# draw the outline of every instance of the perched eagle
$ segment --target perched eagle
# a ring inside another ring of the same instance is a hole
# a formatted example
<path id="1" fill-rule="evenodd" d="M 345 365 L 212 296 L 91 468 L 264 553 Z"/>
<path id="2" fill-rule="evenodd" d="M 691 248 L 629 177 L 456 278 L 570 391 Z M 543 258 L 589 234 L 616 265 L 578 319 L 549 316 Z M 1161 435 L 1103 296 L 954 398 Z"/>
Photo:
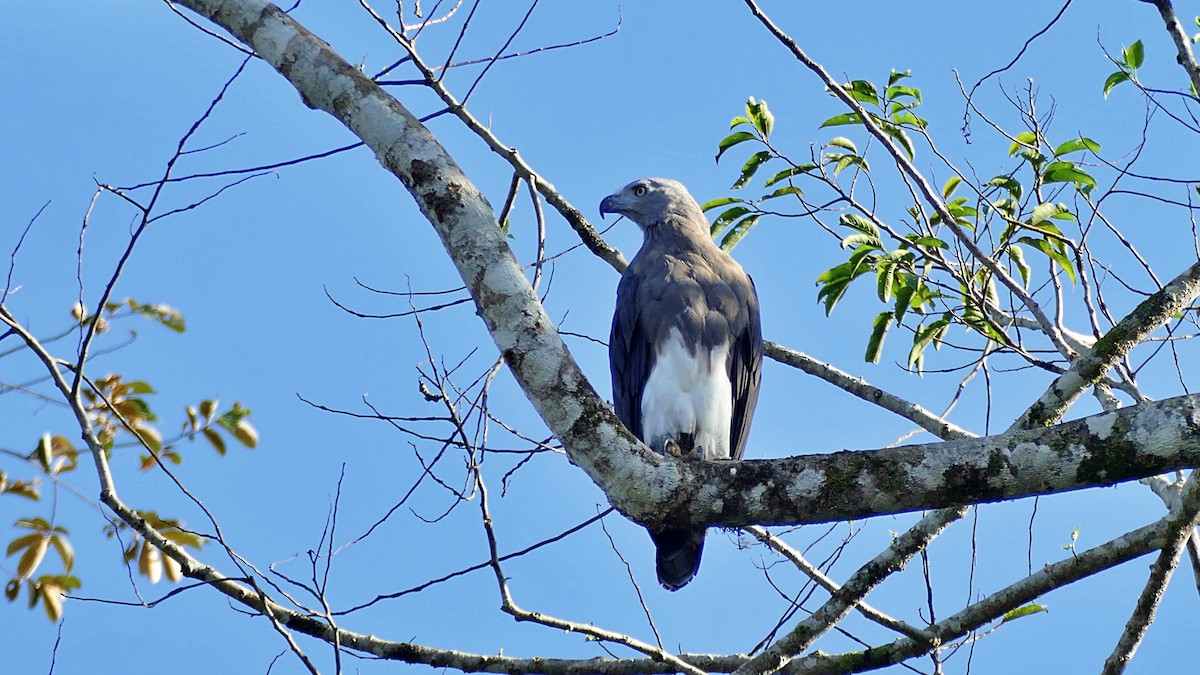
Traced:
<path id="1" fill-rule="evenodd" d="M 609 348 L 615 413 L 631 431 L 655 451 L 711 460 L 737 460 L 742 457 L 758 395 L 761 370 L 762 344 L 758 302 L 753 282 L 740 265 L 712 241 L 708 223 L 696 201 L 678 181 L 646 177 L 601 200 L 600 212 L 624 215 L 641 227 L 644 242 L 619 282 Z M 666 589 L 676 590 L 687 584 L 699 570 L 706 528 L 687 527 L 650 532 L 657 547 L 657 578 Z"/>

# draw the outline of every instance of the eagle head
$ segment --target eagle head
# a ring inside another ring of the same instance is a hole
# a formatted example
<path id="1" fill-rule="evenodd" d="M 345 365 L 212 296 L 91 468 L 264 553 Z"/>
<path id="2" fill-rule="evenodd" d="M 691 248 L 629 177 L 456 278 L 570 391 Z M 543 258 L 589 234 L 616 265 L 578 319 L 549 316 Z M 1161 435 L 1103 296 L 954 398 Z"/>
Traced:
<path id="1" fill-rule="evenodd" d="M 682 184 L 675 180 L 663 178 L 643 178 L 630 183 L 617 192 L 606 197 L 600 202 L 600 214 L 602 219 L 605 214 L 612 213 L 626 216 L 645 229 L 669 215 L 676 215 L 686 219 L 698 218 L 703 221 L 703 215 L 698 205 Z"/>

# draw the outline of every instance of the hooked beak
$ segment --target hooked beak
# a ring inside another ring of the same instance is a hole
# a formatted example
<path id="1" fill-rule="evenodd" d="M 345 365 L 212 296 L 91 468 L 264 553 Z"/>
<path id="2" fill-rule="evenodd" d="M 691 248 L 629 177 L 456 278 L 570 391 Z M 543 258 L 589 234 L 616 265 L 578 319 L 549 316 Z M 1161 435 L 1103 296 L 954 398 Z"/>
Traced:
<path id="1" fill-rule="evenodd" d="M 620 213 L 618 210 L 619 209 L 617 195 L 608 195 L 601 201 L 599 209 L 601 219 L 604 219 L 605 214 Z"/>

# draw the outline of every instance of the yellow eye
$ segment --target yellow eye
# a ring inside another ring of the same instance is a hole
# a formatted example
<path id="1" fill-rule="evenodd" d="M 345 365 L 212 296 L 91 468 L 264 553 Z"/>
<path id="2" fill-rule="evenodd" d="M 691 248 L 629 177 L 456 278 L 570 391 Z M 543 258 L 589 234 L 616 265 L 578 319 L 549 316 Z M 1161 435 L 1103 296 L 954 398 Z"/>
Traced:
<path id="1" fill-rule="evenodd" d="M 647 192 L 647 188 L 643 185 L 637 185 L 633 190 L 634 195 L 638 197 L 644 196 Z"/>

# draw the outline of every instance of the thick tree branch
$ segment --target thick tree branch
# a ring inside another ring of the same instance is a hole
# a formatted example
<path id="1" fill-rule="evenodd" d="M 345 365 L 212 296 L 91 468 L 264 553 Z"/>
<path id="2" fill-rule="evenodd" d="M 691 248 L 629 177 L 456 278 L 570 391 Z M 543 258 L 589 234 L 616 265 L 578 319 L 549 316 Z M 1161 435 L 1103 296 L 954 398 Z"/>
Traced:
<path id="1" fill-rule="evenodd" d="M 650 491 L 658 510 L 647 521 L 654 524 L 686 521 L 736 527 L 752 524 L 797 524 L 857 519 L 870 516 L 1034 496 L 1117 483 L 1200 464 L 1200 394 L 1120 409 L 1052 427 L 981 438 L 866 451 L 846 451 L 825 455 L 807 455 L 771 460 L 744 460 L 738 463 L 665 461 L 660 471 L 670 479 Z M 695 491 L 677 490 L 674 485 L 695 485 Z"/>
<path id="2" fill-rule="evenodd" d="M 1191 46 L 1191 40 L 1177 16 L 1170 0 L 1140 0 L 1154 6 L 1158 11 L 1163 20 L 1167 31 L 1175 44 L 1177 51 L 1177 60 L 1185 69 L 1189 77 L 1193 91 L 1200 91 L 1200 65 L 1197 61 Z"/>

